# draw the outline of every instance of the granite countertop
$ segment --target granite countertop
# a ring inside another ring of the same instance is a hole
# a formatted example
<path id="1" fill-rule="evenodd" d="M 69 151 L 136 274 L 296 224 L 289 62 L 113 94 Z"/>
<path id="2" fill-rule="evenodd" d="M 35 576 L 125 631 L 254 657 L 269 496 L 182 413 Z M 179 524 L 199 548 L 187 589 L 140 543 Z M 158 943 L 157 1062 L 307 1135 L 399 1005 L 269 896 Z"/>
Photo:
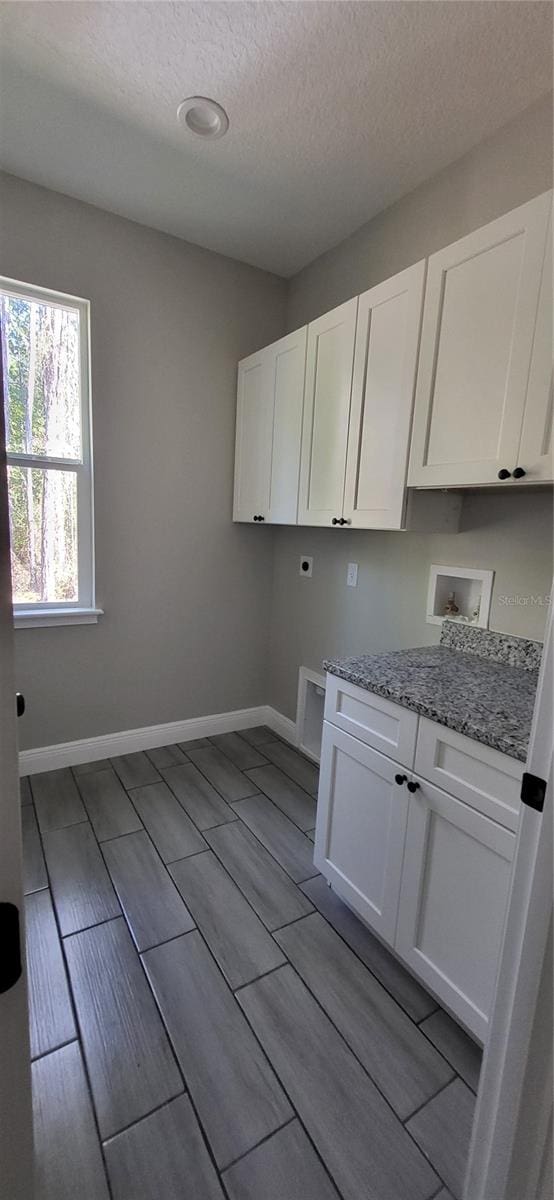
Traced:
<path id="1" fill-rule="evenodd" d="M 326 671 L 410 709 L 434 721 L 521 761 L 525 761 L 530 733 L 542 644 L 466 626 L 454 621 L 444 621 L 440 645 L 327 660 L 323 664 Z"/>

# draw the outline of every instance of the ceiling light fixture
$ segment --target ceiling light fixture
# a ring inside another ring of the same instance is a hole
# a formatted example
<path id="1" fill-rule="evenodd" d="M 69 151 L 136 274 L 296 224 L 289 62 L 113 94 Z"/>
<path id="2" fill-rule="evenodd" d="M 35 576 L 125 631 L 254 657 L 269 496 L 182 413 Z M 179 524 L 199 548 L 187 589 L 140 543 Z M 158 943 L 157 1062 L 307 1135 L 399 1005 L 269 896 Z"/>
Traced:
<path id="1" fill-rule="evenodd" d="M 202 96 L 193 96 L 182 101 L 178 107 L 177 112 L 178 120 L 187 127 L 189 131 L 202 138 L 215 140 L 221 137 L 227 132 L 229 125 L 229 119 L 223 107 L 213 100 Z"/>

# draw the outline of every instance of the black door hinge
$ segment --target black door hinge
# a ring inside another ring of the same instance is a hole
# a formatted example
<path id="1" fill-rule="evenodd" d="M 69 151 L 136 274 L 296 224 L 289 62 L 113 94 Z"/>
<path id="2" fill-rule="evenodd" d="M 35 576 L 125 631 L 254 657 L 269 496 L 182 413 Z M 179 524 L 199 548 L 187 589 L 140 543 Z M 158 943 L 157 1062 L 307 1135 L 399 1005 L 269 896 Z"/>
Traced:
<path id="1" fill-rule="evenodd" d="M 543 812 L 546 787 L 546 781 L 535 775 L 524 771 L 522 779 L 522 784 L 520 796 L 523 803 L 539 812 Z"/>
<path id="2" fill-rule="evenodd" d="M 0 994 L 10 989 L 17 981 L 22 974 L 20 934 L 19 910 L 14 904 L 6 902 L 0 902 Z"/>

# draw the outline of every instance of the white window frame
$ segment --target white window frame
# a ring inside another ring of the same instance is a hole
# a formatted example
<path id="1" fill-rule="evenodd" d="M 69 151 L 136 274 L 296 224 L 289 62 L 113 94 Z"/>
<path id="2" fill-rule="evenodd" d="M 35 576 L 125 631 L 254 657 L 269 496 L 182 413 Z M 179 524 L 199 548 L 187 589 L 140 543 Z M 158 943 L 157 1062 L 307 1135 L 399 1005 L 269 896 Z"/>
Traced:
<path id="1" fill-rule="evenodd" d="M 29 454 L 6 452 L 7 465 L 28 468 L 70 470 L 77 475 L 78 597 L 76 601 L 19 603 L 13 605 L 14 627 L 40 627 L 67 624 L 96 623 L 103 610 L 96 607 L 95 593 L 94 516 L 90 346 L 90 302 L 82 298 L 0 276 L 0 290 L 5 294 L 55 306 L 75 309 L 79 314 L 79 357 L 81 420 L 81 456 L 75 459 Z"/>

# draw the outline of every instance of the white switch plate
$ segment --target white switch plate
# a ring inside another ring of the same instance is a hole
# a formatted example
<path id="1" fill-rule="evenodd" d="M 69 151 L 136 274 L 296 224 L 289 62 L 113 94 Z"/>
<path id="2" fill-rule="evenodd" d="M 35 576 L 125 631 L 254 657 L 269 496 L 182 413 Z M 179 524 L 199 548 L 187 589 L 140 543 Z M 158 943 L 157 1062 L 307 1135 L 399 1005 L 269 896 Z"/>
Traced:
<path id="1" fill-rule="evenodd" d="M 313 557 L 301 554 L 299 562 L 299 574 L 304 577 L 312 577 L 313 561 Z"/>
<path id="2" fill-rule="evenodd" d="M 349 563 L 347 570 L 347 585 L 351 587 L 356 587 L 358 578 L 358 563 Z"/>

